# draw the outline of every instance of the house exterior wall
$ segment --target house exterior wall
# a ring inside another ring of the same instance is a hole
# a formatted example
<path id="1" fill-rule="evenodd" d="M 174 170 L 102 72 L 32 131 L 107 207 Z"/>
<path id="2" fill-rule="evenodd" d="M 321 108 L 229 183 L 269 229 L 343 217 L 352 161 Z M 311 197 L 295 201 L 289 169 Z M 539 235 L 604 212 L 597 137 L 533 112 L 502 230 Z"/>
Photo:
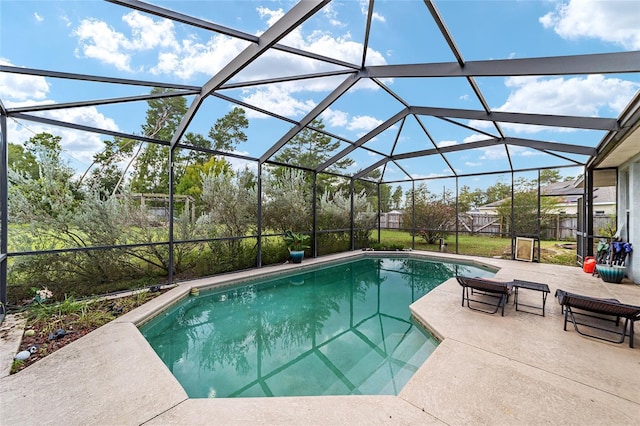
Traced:
<path id="1" fill-rule="evenodd" d="M 392 211 L 390 212 L 382 213 L 380 216 L 380 227 L 387 229 L 398 229 L 402 227 L 402 212 L 398 211 Z"/>
<path id="2" fill-rule="evenodd" d="M 619 167 L 618 174 L 619 189 L 618 194 L 618 233 L 624 240 L 634 244 L 634 252 L 626 259 L 627 272 L 627 276 L 636 283 L 640 283 L 640 155 L 629 162 Z"/>

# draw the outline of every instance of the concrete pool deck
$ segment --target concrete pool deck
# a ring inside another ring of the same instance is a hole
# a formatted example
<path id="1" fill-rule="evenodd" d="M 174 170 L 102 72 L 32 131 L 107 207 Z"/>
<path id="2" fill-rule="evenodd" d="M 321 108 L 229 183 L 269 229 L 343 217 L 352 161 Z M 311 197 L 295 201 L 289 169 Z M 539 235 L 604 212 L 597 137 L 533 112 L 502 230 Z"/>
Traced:
<path id="1" fill-rule="evenodd" d="M 610 284 L 572 267 L 442 254 L 423 253 L 427 256 L 474 262 L 498 268 L 497 279 L 506 280 L 519 279 L 547 283 L 551 290 L 545 317 L 517 311 L 511 301 L 506 307 L 504 316 L 483 314 L 461 306 L 461 290 L 455 279 L 448 280 L 412 305 L 413 314 L 441 339 L 441 343 L 397 396 L 344 396 L 228 399 L 190 399 L 137 329 L 138 324 L 161 310 L 169 303 L 185 296 L 193 286 L 204 287 L 280 271 L 292 270 L 299 265 L 285 265 L 187 282 L 61 349 L 17 374 L 0 378 L 0 424 L 130 425 L 199 424 L 283 424 L 290 425 L 313 424 L 451 424 L 527 424 L 636 425 L 640 416 L 640 333 L 636 327 L 636 348 L 629 348 L 628 337 L 623 344 L 613 344 L 580 336 L 570 327 L 563 332 L 563 316 L 553 294 L 557 288 L 598 297 L 614 297 L 625 303 L 640 305 L 640 286 L 630 283 Z M 529 304 L 541 304 L 540 293 L 521 289 L 520 301 Z M 364 254 L 354 253 L 305 260 L 303 266 Z"/>

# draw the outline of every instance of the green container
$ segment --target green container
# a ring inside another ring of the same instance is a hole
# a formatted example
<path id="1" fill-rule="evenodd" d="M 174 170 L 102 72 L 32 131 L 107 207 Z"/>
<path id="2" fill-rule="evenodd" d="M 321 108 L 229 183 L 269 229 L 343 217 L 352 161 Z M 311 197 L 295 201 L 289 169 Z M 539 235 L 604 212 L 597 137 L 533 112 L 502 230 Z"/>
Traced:
<path id="1" fill-rule="evenodd" d="M 626 268 L 623 266 L 615 266 L 597 265 L 597 271 L 602 279 L 606 282 L 613 283 L 620 283 L 625 275 Z"/>

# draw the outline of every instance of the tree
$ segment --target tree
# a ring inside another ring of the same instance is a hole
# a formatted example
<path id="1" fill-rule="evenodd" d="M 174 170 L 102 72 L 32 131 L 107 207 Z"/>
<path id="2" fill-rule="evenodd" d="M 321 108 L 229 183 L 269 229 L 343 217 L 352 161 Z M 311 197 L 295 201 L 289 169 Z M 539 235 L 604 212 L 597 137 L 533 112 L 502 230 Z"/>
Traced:
<path id="1" fill-rule="evenodd" d="M 49 216 L 56 217 L 69 214 L 83 197 L 78 184 L 73 178 L 75 172 L 61 158 L 61 137 L 42 132 L 32 137 L 25 143 L 26 151 L 23 151 L 23 164 L 32 165 L 32 160 L 37 164 L 38 172 L 32 171 L 27 173 L 19 169 L 10 169 L 8 174 L 10 186 L 9 191 L 9 198 L 13 219 L 17 221 L 28 222 Z"/>
<path id="2" fill-rule="evenodd" d="M 393 209 L 399 209 L 401 208 L 403 192 L 402 188 L 399 184 L 392 193 L 391 197 L 392 199 Z"/>
<path id="3" fill-rule="evenodd" d="M 560 174 L 559 170 L 555 169 L 544 169 L 539 171 L 539 179 L 542 186 L 562 181 L 562 177 Z"/>
<path id="4" fill-rule="evenodd" d="M 235 106 L 232 110 L 223 117 L 217 120 L 213 127 L 209 130 L 209 137 L 213 140 L 213 149 L 228 152 L 233 151 L 238 144 L 247 141 L 247 137 L 243 130 L 248 128 L 248 121 L 244 109 Z"/>
<path id="5" fill-rule="evenodd" d="M 487 188 L 486 193 L 486 198 L 483 204 L 487 204 L 506 199 L 511 197 L 511 185 L 508 185 L 498 180 L 494 185 Z"/>
<path id="6" fill-rule="evenodd" d="M 354 193 L 360 193 L 364 191 L 364 193 L 370 205 L 377 209 L 378 203 L 378 185 L 380 188 L 380 208 L 382 212 L 387 212 L 391 210 L 391 187 L 386 184 L 379 184 L 374 181 L 379 181 L 381 176 L 381 171 L 377 169 L 370 172 L 365 175 L 366 179 L 358 179 L 354 180 Z M 339 185 L 338 188 L 344 191 L 350 191 L 350 185 Z"/>
<path id="7" fill-rule="evenodd" d="M 169 147 L 149 142 L 145 147 L 141 141 L 133 158 L 135 162 L 131 180 L 131 188 L 133 192 L 152 193 L 167 193 L 169 177 Z M 170 142 L 187 110 L 186 98 L 180 97 L 155 98 L 148 100 L 148 107 L 145 124 L 141 126 L 143 134 L 147 137 L 151 137 Z M 153 88 L 150 94 L 172 93 L 173 89 Z M 174 172 L 177 177 L 181 176 L 181 171 L 178 167 Z"/>
<path id="8" fill-rule="evenodd" d="M 115 245 L 125 243 L 122 206 L 116 198 L 101 199 L 96 193 L 84 191 L 74 176 L 74 170 L 68 166 L 62 158 L 61 138 L 47 133 L 39 133 L 26 143 L 25 156 L 33 155 L 38 166 L 38 173 L 23 173 L 18 170 L 9 170 L 9 205 L 12 222 L 29 224 L 29 232 L 19 233 L 12 242 L 18 250 L 37 250 Z M 47 285 L 59 298 L 78 284 L 85 284 L 79 287 L 80 293 L 87 288 L 86 283 L 90 282 L 94 284 L 121 279 L 125 276 L 131 276 L 132 268 L 122 250 L 102 250 L 98 251 L 74 251 L 58 253 L 54 256 L 27 256 L 16 261 L 12 269 L 14 282 L 23 283 L 29 286 Z"/>
<path id="9" fill-rule="evenodd" d="M 8 168 L 33 179 L 37 179 L 39 175 L 39 166 L 35 155 L 31 152 L 25 149 L 22 145 L 10 143 L 8 145 Z"/>
<path id="10" fill-rule="evenodd" d="M 353 215 L 356 229 L 354 237 L 357 245 L 365 246 L 369 243 L 371 232 L 371 228 L 375 225 L 377 216 L 372 208 L 365 191 L 362 190 L 353 194 L 353 203 L 349 191 L 338 191 L 331 194 L 325 192 L 320 198 L 318 204 L 318 225 L 319 229 L 328 229 L 332 230 L 341 229 L 350 229 L 351 225 L 351 212 L 353 204 Z M 327 234 L 322 237 L 325 244 L 329 244 L 330 240 L 342 240 L 348 243 L 350 234 L 349 232 L 343 232 L 342 235 L 334 233 Z"/>
<path id="11" fill-rule="evenodd" d="M 156 144 L 149 144 L 137 156 L 135 170 L 132 177 L 131 187 L 134 192 L 163 193 L 168 193 L 169 168 L 169 148 L 165 146 Z M 242 131 L 249 126 L 243 109 L 235 107 L 223 117 L 219 118 L 209 132 L 212 141 L 199 134 L 190 132 L 185 134 L 183 138 L 186 145 L 190 145 L 199 148 L 232 151 L 238 144 L 247 140 L 246 134 Z M 186 111 L 186 101 L 184 97 L 174 97 L 175 98 L 156 99 L 149 101 L 149 108 L 147 112 L 147 120 L 143 128 L 145 135 L 165 140 L 170 140 Z M 181 156 L 179 151 L 174 151 L 174 177 L 177 184 L 177 193 L 188 194 L 197 194 L 201 192 L 201 180 L 198 176 L 198 170 L 208 172 L 214 169 L 222 171 L 230 167 L 223 165 L 224 159 L 216 159 L 217 166 L 205 166 L 210 160 L 211 154 L 198 150 L 189 150 Z M 188 177 L 183 179 L 188 172 Z"/>
<path id="12" fill-rule="evenodd" d="M 513 209 L 513 222 L 512 219 L 512 201 L 511 197 L 505 198 L 503 202 L 497 207 L 498 214 L 505 223 L 518 235 L 536 235 L 538 232 L 538 220 L 544 221 L 546 216 L 554 210 L 555 206 L 555 201 L 549 197 L 544 197 L 540 198 L 540 205 L 538 205 L 538 198 L 537 181 L 524 178 L 519 178 L 514 182 Z"/>
<path id="13" fill-rule="evenodd" d="M 474 209 L 485 204 L 486 204 L 487 196 L 481 189 L 477 188 L 471 192 L 470 186 L 464 185 L 459 189 L 458 198 L 458 211 L 462 214 Z"/>
<path id="14" fill-rule="evenodd" d="M 438 239 L 442 238 L 446 238 L 447 234 L 451 227 L 455 222 L 456 217 L 455 212 L 455 205 L 452 195 L 448 190 L 441 194 L 430 193 L 427 186 L 423 184 L 419 184 L 413 193 L 413 201 L 409 198 L 412 194 L 407 194 L 407 205 L 414 205 L 414 213 L 410 209 L 406 209 L 403 215 L 403 223 L 415 229 L 417 234 L 429 244 L 436 244 Z"/>
<path id="15" fill-rule="evenodd" d="M 295 165 L 311 169 L 315 168 L 329 159 L 340 146 L 340 142 L 321 132 L 326 127 L 321 119 L 314 119 L 309 125 L 321 131 L 313 130 L 307 127 L 303 129 L 294 137 L 290 140 L 287 144 L 274 158 L 278 162 Z M 336 172 L 346 168 L 353 164 L 353 160 L 347 157 L 338 161 L 331 166 L 328 170 Z"/>
<path id="16" fill-rule="evenodd" d="M 175 191 L 177 194 L 189 195 L 199 200 L 203 190 L 203 177 L 211 175 L 232 174 L 231 166 L 226 160 L 211 156 L 208 161 L 203 163 L 197 162 L 186 167 L 183 175 L 176 186 Z"/>
<path id="17" fill-rule="evenodd" d="M 267 174 L 264 178 L 263 219 L 264 227 L 283 233 L 288 229 L 297 232 L 312 231 L 311 210 L 312 206 L 311 199 L 311 192 L 303 171 L 295 169 L 280 170 L 280 177 L 274 173 Z"/>
<path id="18" fill-rule="evenodd" d="M 237 237 L 257 232 L 257 190 L 255 185 L 250 182 L 255 182 L 249 169 L 234 174 L 228 171 L 224 173 L 213 171 L 202 175 L 202 193 L 201 197 L 204 204 L 205 214 L 199 218 L 198 223 L 207 226 L 209 230 L 209 234 L 214 236 Z"/>
<path id="19" fill-rule="evenodd" d="M 211 155 L 212 154 L 199 150 L 188 150 L 185 154 L 180 157 L 180 160 L 183 164 L 185 168 L 194 164 L 202 164 L 208 161 Z M 191 146 L 198 148 L 209 149 L 211 148 L 211 141 L 200 134 L 189 132 L 187 132 L 184 137 L 185 144 Z"/>
<path id="20" fill-rule="evenodd" d="M 86 174 L 94 165 L 99 166 L 92 169 L 89 177 L 86 182 L 89 188 L 98 192 L 103 199 L 113 194 L 116 190 L 123 177 L 124 171 L 118 164 L 123 161 L 132 154 L 133 149 L 137 142 L 135 140 L 117 137 L 112 140 L 107 140 L 103 141 L 104 147 L 102 151 L 94 154 L 92 165 L 87 170 L 80 180 L 82 182 Z"/>

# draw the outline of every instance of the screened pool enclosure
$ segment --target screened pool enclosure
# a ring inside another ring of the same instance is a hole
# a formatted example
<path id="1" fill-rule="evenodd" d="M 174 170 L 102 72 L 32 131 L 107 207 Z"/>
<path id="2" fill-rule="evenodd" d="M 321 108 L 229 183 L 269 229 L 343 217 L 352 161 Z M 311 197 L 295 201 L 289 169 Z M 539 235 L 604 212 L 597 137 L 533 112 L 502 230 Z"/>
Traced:
<path id="1" fill-rule="evenodd" d="M 32 290 L 47 287 L 58 299 L 67 294 L 82 296 L 150 286 L 284 262 L 289 255 L 281 238 L 287 229 L 310 235 L 307 257 L 373 247 L 422 249 L 484 255 L 459 243 L 464 236 L 507 240 L 502 256 L 514 259 L 516 238 L 531 238 L 536 244 L 533 260 L 540 260 L 540 239 L 565 240 L 575 251 L 575 261 L 592 254 L 597 238 L 623 224 L 629 229 L 629 210 L 619 212 L 618 167 L 639 153 L 631 137 L 638 127 L 640 52 L 631 42 L 580 43 L 560 30 L 572 9 L 545 2 L 333 1 L 269 2 L 112 0 L 103 2 L 25 2 L 22 8 L 3 5 L 0 65 L 0 177 L 0 290 L 3 311 L 29 297 Z M 49 22 L 38 10 L 53 7 L 68 21 L 67 30 L 47 31 L 47 43 L 20 32 L 34 16 L 43 25 Z M 611 207 L 598 207 L 608 187 L 614 188 Z M 638 13 L 633 2 L 621 2 L 631 16 Z M 500 20 L 501 26 L 482 25 L 488 18 Z"/>

